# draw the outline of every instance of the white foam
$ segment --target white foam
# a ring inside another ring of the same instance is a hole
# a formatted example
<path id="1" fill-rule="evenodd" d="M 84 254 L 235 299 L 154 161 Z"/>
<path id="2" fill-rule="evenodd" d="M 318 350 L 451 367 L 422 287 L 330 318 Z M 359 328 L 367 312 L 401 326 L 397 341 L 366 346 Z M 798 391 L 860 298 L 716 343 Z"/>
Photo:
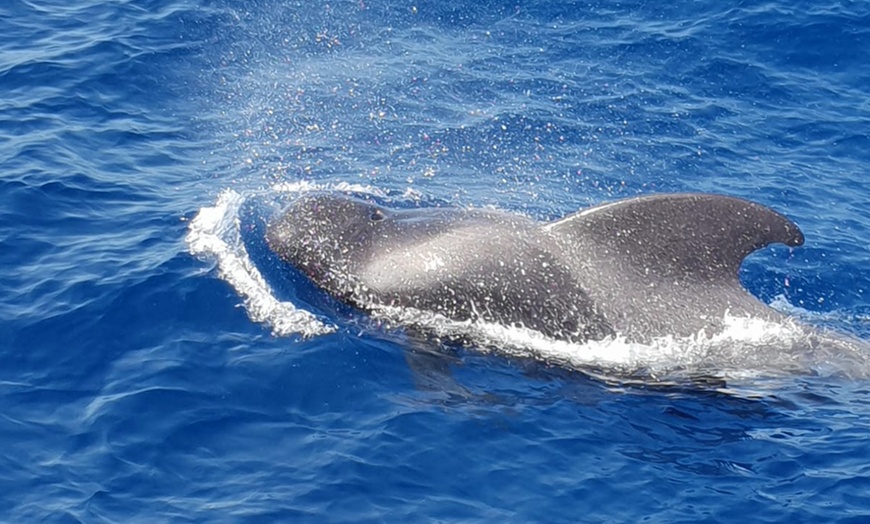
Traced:
<path id="1" fill-rule="evenodd" d="M 643 343 L 629 341 L 620 336 L 580 344 L 553 339 L 539 332 L 524 328 L 484 322 L 456 321 L 434 313 L 407 308 L 376 307 L 373 314 L 381 320 L 424 330 L 439 337 L 465 339 L 485 351 L 493 351 L 511 356 L 528 357 L 582 370 L 599 369 L 611 373 L 646 377 L 653 380 L 663 380 L 700 374 L 738 380 L 787 375 L 811 371 L 819 374 L 866 375 L 869 370 L 866 353 L 860 354 L 861 345 L 831 333 L 821 332 L 792 320 L 776 321 L 726 315 L 723 330 L 711 336 L 703 332 L 688 337 L 662 336 Z"/>
<path id="2" fill-rule="evenodd" d="M 291 303 L 277 300 L 272 290 L 250 259 L 241 237 L 239 211 L 246 198 L 231 189 L 225 189 L 219 196 L 214 206 L 202 208 L 190 224 L 186 239 L 191 253 L 198 256 L 212 257 L 216 260 L 220 277 L 233 287 L 242 299 L 249 317 L 255 322 L 264 323 L 270 326 L 274 334 L 283 336 L 295 334 L 313 336 L 334 331 L 335 327 L 324 324 L 309 312 L 297 308 Z"/>

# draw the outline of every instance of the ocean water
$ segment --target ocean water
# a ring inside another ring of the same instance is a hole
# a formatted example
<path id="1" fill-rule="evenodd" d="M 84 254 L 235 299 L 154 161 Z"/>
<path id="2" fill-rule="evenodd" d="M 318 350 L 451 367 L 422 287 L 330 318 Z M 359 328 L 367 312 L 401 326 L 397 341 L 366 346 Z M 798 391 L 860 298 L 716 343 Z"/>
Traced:
<path id="1" fill-rule="evenodd" d="M 0 336 L 0 522 L 864 522 L 870 519 L 870 247 L 870 68 L 870 5 L 862 2 L 556 2 L 184 0 L 9 0 L 0 4 Z M 789 327 L 736 322 L 723 341 L 665 340 L 646 346 L 611 344 L 571 347 L 491 325 L 478 346 L 425 340 L 336 303 L 270 255 L 262 237 L 264 225 L 294 194 L 323 189 L 359 192 L 400 206 L 491 206 L 546 221 L 606 201 L 661 191 L 706 191 L 748 198 L 772 207 L 799 223 L 808 241 L 801 248 L 772 247 L 747 259 L 740 276 L 751 293 L 817 331 L 810 336 Z M 702 371 L 707 380 L 672 381 L 674 370 Z"/>

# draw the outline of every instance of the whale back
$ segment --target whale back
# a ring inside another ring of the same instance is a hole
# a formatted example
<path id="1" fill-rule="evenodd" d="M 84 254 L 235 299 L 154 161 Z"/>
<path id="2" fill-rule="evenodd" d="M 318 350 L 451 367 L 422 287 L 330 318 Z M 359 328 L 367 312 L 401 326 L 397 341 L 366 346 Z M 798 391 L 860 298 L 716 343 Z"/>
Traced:
<path id="1" fill-rule="evenodd" d="M 647 196 L 596 206 L 544 225 L 522 216 L 495 211 L 448 208 L 394 210 L 343 194 L 314 194 L 303 196 L 267 227 L 267 244 L 283 260 L 296 267 L 333 296 L 367 311 L 386 305 L 428 311 L 457 321 L 481 320 L 530 328 L 555 338 L 579 342 L 617 334 L 638 342 L 665 335 L 684 336 L 722 330 L 726 315 L 778 318 L 778 314 L 746 292 L 738 279 L 739 266 L 747 255 L 774 242 L 798 247 L 804 238 L 796 224 L 767 207 L 740 199 L 706 194 L 675 194 Z"/>

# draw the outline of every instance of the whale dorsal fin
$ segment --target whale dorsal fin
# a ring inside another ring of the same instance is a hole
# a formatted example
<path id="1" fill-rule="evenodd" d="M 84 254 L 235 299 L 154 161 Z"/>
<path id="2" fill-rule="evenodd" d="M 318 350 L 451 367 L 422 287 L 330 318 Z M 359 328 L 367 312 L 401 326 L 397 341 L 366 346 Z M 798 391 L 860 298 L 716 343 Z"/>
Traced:
<path id="1" fill-rule="evenodd" d="M 671 280 L 736 280 L 739 268 L 744 258 L 754 251 L 773 243 L 781 243 L 791 246 L 803 245 L 804 238 L 798 226 L 785 217 L 765 206 L 737 198 L 708 194 L 662 194 L 639 197 L 591 207 L 542 227 L 562 241 L 566 241 L 583 249 L 597 250 L 597 260 L 612 260 L 624 269 L 632 269 L 647 275 Z"/>

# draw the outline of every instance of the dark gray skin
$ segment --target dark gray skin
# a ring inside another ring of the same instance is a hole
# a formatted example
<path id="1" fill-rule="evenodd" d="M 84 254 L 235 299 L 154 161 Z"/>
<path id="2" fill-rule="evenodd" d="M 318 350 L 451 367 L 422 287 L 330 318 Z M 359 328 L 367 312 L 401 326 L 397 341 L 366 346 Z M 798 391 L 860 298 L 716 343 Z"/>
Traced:
<path id="1" fill-rule="evenodd" d="M 380 305 L 407 307 L 437 313 L 454 320 L 478 320 L 525 327 L 557 339 L 578 342 L 600 339 L 618 334 L 634 342 L 666 335 L 683 336 L 720 331 L 725 314 L 778 320 L 778 314 L 744 290 L 738 279 L 739 266 L 749 253 L 775 242 L 793 246 L 802 245 L 804 238 L 796 224 L 765 206 L 734 198 L 704 194 L 670 194 L 641 197 L 593 207 L 548 224 L 500 211 L 448 208 L 393 210 L 342 194 L 318 193 L 302 196 L 267 227 L 267 242 L 273 251 L 335 297 L 365 311 Z"/>

